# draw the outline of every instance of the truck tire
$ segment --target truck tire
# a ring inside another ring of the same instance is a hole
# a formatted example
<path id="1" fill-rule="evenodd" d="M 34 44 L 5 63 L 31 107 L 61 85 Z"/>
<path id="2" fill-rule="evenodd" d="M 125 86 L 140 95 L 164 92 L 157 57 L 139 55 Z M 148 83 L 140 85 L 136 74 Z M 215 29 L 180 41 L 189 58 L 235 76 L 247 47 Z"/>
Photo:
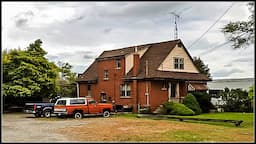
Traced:
<path id="1" fill-rule="evenodd" d="M 107 110 L 106 109 L 103 113 L 103 117 L 106 117 L 104 118 L 109 117 L 110 117 L 110 112 Z"/>
<path id="2" fill-rule="evenodd" d="M 82 119 L 83 115 L 82 116 L 82 112 L 76 111 L 78 112 L 74 112 L 74 118 L 77 119 Z"/>
<path id="3" fill-rule="evenodd" d="M 43 116 L 47 118 L 51 117 L 51 111 L 49 110 L 45 110 L 43 115 L 45 115 Z"/>

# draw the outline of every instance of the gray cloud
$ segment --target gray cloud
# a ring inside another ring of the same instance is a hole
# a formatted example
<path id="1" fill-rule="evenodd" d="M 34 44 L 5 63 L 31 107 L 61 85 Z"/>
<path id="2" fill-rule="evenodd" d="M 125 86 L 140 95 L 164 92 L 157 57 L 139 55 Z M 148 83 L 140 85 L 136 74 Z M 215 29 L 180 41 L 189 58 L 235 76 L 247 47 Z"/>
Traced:
<path id="1" fill-rule="evenodd" d="M 236 68 L 232 68 L 234 69 L 226 70 L 224 69 L 213 72 L 212 75 L 215 77 L 227 77 L 233 74 L 234 73 L 240 73 L 245 72 L 243 70 Z"/>
<path id="2" fill-rule="evenodd" d="M 232 63 L 228 63 L 230 64 L 225 64 L 224 67 L 232 67 L 233 66 Z"/>
<path id="3" fill-rule="evenodd" d="M 27 25 L 29 19 L 33 17 L 34 15 L 34 13 L 30 10 L 28 11 L 17 14 L 14 18 L 15 20 L 15 25 L 18 27 L 23 27 Z"/>
<path id="4" fill-rule="evenodd" d="M 231 74 L 236 72 L 236 62 L 246 62 L 241 69 L 246 69 L 251 63 L 253 53 L 247 50 L 240 53 L 251 57 L 251 59 L 241 58 L 236 55 L 228 45 L 222 49 L 218 49 L 210 50 L 215 46 L 221 44 L 222 40 L 217 40 L 213 37 L 207 37 L 212 34 L 218 38 L 224 36 L 217 27 L 213 28 L 207 35 L 191 48 L 188 47 L 230 6 L 231 2 L 152 2 L 40 2 L 18 14 L 14 15 L 12 21 L 17 26 L 4 30 L 7 31 L 8 43 L 17 43 L 14 45 L 19 45 L 19 42 L 25 41 L 30 43 L 35 39 L 40 38 L 44 43 L 46 49 L 50 52 L 48 56 L 50 60 L 68 62 L 72 65 L 77 65 L 75 69 L 79 71 L 84 71 L 90 64 L 102 51 L 140 44 L 159 42 L 167 40 L 173 39 L 174 21 L 173 16 L 168 13 L 175 10 L 181 17 L 178 21 L 179 36 L 182 40 L 192 56 L 200 56 L 208 64 L 212 67 L 211 72 L 217 76 L 221 76 Z M 224 69 L 228 67 L 228 70 L 218 71 L 219 65 L 215 65 L 219 61 L 222 66 L 225 61 Z M 50 19 L 49 24 L 44 24 L 34 21 L 38 16 L 43 23 Z M 244 13 L 246 12 L 235 9 L 231 9 L 229 13 Z M 67 16 L 63 15 L 63 8 L 67 8 L 71 15 Z M 219 26 L 227 22 L 227 20 L 218 22 Z M 221 55 L 228 51 L 229 53 L 224 56 Z M 35 23 L 29 23 L 31 19 Z M 51 15 L 52 12 L 57 15 Z M 202 57 L 200 54 L 205 53 Z M 241 5 L 246 3 L 240 3 Z"/>
<path id="5" fill-rule="evenodd" d="M 252 62 L 253 60 L 253 58 L 249 57 L 244 57 L 240 58 L 233 60 L 233 62 Z"/>
<path id="6" fill-rule="evenodd" d="M 104 33 L 107 34 L 111 32 L 112 30 L 112 28 L 106 28 L 105 30 L 104 28 Z"/>

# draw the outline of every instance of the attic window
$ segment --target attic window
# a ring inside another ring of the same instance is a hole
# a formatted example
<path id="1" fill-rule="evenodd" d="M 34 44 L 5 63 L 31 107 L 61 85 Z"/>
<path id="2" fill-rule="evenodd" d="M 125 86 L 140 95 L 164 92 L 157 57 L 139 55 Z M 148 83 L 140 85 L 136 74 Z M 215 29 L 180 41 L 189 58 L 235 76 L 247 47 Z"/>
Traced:
<path id="1" fill-rule="evenodd" d="M 184 69 L 184 58 L 182 58 L 174 57 L 174 69 Z"/>

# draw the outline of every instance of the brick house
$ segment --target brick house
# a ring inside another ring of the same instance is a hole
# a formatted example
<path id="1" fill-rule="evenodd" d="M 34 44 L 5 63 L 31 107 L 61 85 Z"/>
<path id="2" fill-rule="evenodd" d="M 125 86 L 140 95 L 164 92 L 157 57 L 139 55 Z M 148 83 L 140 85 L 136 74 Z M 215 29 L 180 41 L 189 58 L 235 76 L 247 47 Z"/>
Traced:
<path id="1" fill-rule="evenodd" d="M 129 106 L 133 108 L 133 112 L 137 112 L 138 108 L 142 106 L 150 106 L 151 110 L 155 110 L 159 105 L 167 101 L 174 101 L 181 102 L 184 97 L 188 92 L 197 90 L 201 91 L 207 90 L 207 81 L 212 81 L 206 75 L 200 74 L 195 66 L 191 57 L 179 38 L 178 40 L 147 44 L 119 49 L 104 51 L 87 69 L 83 74 L 79 74 L 77 82 L 78 97 L 92 96 L 97 101 L 105 101 L 109 102 L 114 101 L 116 105 Z"/>

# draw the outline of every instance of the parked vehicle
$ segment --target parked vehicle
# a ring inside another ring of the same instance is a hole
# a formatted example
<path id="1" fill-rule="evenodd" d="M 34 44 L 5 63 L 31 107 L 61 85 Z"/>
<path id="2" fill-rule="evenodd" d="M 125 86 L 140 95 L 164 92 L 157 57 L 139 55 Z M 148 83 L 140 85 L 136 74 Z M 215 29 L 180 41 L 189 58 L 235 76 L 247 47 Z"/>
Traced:
<path id="1" fill-rule="evenodd" d="M 27 113 L 33 114 L 36 116 L 34 117 L 39 117 L 43 116 L 48 118 L 52 116 L 50 115 L 53 114 L 54 110 L 54 103 L 57 102 L 55 101 L 61 97 L 59 96 L 56 97 L 50 100 L 50 103 L 25 103 L 24 112 Z"/>
<path id="2" fill-rule="evenodd" d="M 104 117 L 108 117 L 110 116 L 110 112 L 113 112 L 113 105 L 109 103 L 97 103 L 94 99 L 90 98 L 61 98 L 57 100 L 54 106 L 54 113 L 58 116 L 66 116 L 71 115 L 76 119 L 80 119 L 84 116 L 89 115 L 101 115 Z"/>

